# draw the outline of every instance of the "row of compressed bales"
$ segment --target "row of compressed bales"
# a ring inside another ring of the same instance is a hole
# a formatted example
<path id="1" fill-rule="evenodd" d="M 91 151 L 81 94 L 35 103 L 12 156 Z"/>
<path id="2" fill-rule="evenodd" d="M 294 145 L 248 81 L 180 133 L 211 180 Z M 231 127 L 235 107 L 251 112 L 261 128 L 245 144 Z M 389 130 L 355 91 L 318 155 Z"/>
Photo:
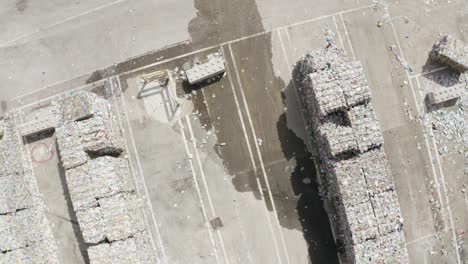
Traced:
<path id="1" fill-rule="evenodd" d="M 107 100 L 99 97 L 92 93 L 82 91 L 61 98 L 55 102 L 58 110 L 58 124 L 56 128 L 57 141 L 62 164 L 65 170 L 68 190 L 84 241 L 89 244 L 88 251 L 89 258 L 91 264 L 112 263 L 156 263 L 156 254 L 151 246 L 150 237 L 144 222 L 144 205 L 135 192 L 135 186 L 127 160 L 118 156 L 124 151 L 123 140 L 117 121 Z"/>
<path id="2" fill-rule="evenodd" d="M 329 205 L 329 214 L 335 225 L 334 227 L 337 243 L 344 251 L 342 258 L 346 263 L 407 263 L 408 259 L 402 227 L 403 221 L 389 165 L 383 147 L 383 137 L 371 101 L 371 95 L 362 65 L 359 61 L 351 61 L 331 42 L 324 49 L 308 53 L 297 62 L 293 73 L 311 143 L 315 150 L 313 154 L 320 165 L 320 181 Z"/>
<path id="3" fill-rule="evenodd" d="M 0 120 L 0 263 L 21 263 L 25 264 L 48 263 L 58 263 L 57 248 L 49 223 L 45 215 L 45 207 L 37 188 L 37 183 L 32 173 L 32 169 L 27 166 L 28 162 L 22 156 L 23 151 L 21 139 L 18 128 L 13 117 L 7 117 Z"/>

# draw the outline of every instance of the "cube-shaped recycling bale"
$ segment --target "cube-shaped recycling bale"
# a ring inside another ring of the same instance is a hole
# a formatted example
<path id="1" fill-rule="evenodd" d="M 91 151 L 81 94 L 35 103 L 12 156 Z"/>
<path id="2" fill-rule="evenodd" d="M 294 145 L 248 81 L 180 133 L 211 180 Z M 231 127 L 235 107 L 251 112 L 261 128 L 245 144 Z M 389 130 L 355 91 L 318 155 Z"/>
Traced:
<path id="1" fill-rule="evenodd" d="M 360 61 L 351 61 L 353 62 L 344 63 L 339 65 L 336 70 L 338 73 L 339 82 L 348 108 L 360 104 L 369 102 L 371 98 L 371 94 L 364 71 L 363 67 Z"/>
<path id="2" fill-rule="evenodd" d="M 33 198 L 23 175 L 10 175 L 8 176 L 0 177 L 0 214 L 15 212 L 16 210 L 28 208 L 32 207 L 34 204 Z"/>
<path id="3" fill-rule="evenodd" d="M 363 154 L 362 157 L 363 161 L 362 162 L 363 169 L 367 184 L 368 185 L 369 193 L 374 194 L 381 192 L 390 190 L 394 190 L 394 186 L 393 179 L 389 164 L 385 153 L 383 149 L 375 149 L 370 151 Z"/>
<path id="4" fill-rule="evenodd" d="M 87 154 L 84 150 L 82 143 L 81 134 L 77 122 L 69 122 L 63 124 L 59 127 L 56 128 L 56 132 L 57 142 L 59 149 L 61 162 L 64 169 L 68 169 L 76 167 L 85 163 L 89 160 L 89 156 Z"/>
<path id="5" fill-rule="evenodd" d="M 99 243 L 105 239 L 104 224 L 102 220 L 102 215 L 100 207 L 93 207 L 95 208 L 90 208 L 76 212 L 77 217 L 81 232 L 83 236 L 84 241 L 88 243 Z"/>
<path id="6" fill-rule="evenodd" d="M 95 196 L 93 183 L 91 177 L 89 173 L 89 164 L 85 164 L 80 166 L 70 169 L 65 172 L 66 176 L 67 184 L 73 207 L 75 211 L 83 210 L 95 207 L 99 204 Z"/>
<path id="7" fill-rule="evenodd" d="M 337 156 L 349 152 L 353 152 L 357 150 L 357 145 L 353 130 L 351 127 L 339 124 L 333 121 L 327 121 L 319 126 L 318 131 L 318 138 L 317 140 L 320 145 L 319 150 L 322 154 L 322 156 L 336 157 Z"/>
<path id="8" fill-rule="evenodd" d="M 359 244 L 365 241 L 370 239 L 374 239 L 378 237 L 377 221 L 376 221 L 370 201 L 368 201 L 352 206 L 342 206 L 339 210 L 339 214 L 338 216 L 340 228 L 345 237 L 347 244 Z"/>
<path id="9" fill-rule="evenodd" d="M 354 131 L 358 147 L 360 153 L 363 153 L 372 148 L 379 147 L 384 144 L 383 138 L 376 115 L 371 104 L 367 104 L 356 106 L 350 109 L 349 114 L 349 119 L 352 127 Z"/>
<path id="10" fill-rule="evenodd" d="M 95 153 L 99 155 L 117 155 L 121 153 L 124 149 L 122 136 L 121 136 L 117 121 L 112 117 L 106 117 L 96 116 L 92 118 L 78 122 L 78 126 L 81 134 L 82 139 L 81 142 L 85 151 L 91 152 Z"/>
<path id="11" fill-rule="evenodd" d="M 151 248 L 148 240 L 143 237 L 148 237 L 147 234 L 138 233 L 134 237 L 123 240 L 110 243 L 102 243 L 88 248 L 88 253 L 91 264 L 98 264 L 131 263 L 139 264 L 152 263 L 156 263 L 155 252 Z"/>
<path id="12" fill-rule="evenodd" d="M 448 34 L 438 39 L 434 45 L 431 54 L 431 58 L 432 60 L 447 66 L 458 72 L 462 73 L 468 71 L 468 45 L 462 41 L 456 38 L 452 35 Z"/>
<path id="13" fill-rule="evenodd" d="M 374 209 L 374 212 L 377 220 L 379 231 L 381 235 L 397 231 L 402 229 L 403 223 L 403 219 L 400 210 L 398 199 L 395 191 L 391 190 L 385 192 L 381 192 L 371 197 L 371 203 Z"/>
<path id="14" fill-rule="evenodd" d="M 336 162 L 330 162 L 327 166 L 327 177 L 330 184 L 329 191 L 336 199 L 345 206 L 351 206 L 362 203 L 369 200 L 369 198 L 366 183 L 360 162 L 360 156 Z"/>
<path id="15" fill-rule="evenodd" d="M 78 91 L 59 99 L 57 102 L 59 106 L 59 111 L 61 112 L 61 116 L 62 122 L 73 121 L 77 121 L 89 118 L 93 116 L 96 111 L 97 101 L 98 97 L 93 93 L 85 91 Z"/>
<path id="16" fill-rule="evenodd" d="M 25 247 L 28 245 L 44 240 L 49 240 L 53 237 L 46 218 L 43 212 L 36 208 L 31 208 L 29 209 L 21 210 L 14 213 L 4 215 L 0 215 L 0 238 L 0 251 L 7 251 Z"/>
<path id="17" fill-rule="evenodd" d="M 403 231 L 396 231 L 379 237 L 380 247 L 381 251 L 386 263 L 409 263 L 407 250 L 404 236 Z"/>
<path id="18" fill-rule="evenodd" d="M 111 241 L 124 239 L 144 230 L 145 228 L 143 221 L 144 217 L 142 214 L 142 207 L 134 194 L 121 193 L 111 197 L 103 198 L 99 200 L 104 226 L 106 237 Z"/>
<path id="19" fill-rule="evenodd" d="M 351 263 L 374 264 L 385 263 L 384 257 L 381 251 L 379 241 L 378 239 L 368 240 L 363 242 L 363 243 L 351 246 L 351 255 L 354 257 L 348 262 Z"/>
<path id="20" fill-rule="evenodd" d="M 126 192 L 134 190 L 134 187 L 127 159 L 117 158 L 109 156 L 102 156 L 88 162 L 88 171 L 87 173 L 91 179 L 93 191 L 96 198 L 99 198 L 111 196 L 120 192 Z"/>
<path id="21" fill-rule="evenodd" d="M 319 118 L 323 118 L 329 114 L 337 111 L 345 109 L 346 103 L 341 86 L 340 87 L 339 77 L 338 73 L 333 70 L 321 70 L 323 71 L 314 72 L 309 75 L 306 83 L 309 89 L 307 90 L 309 94 L 307 99 L 314 105 Z"/>

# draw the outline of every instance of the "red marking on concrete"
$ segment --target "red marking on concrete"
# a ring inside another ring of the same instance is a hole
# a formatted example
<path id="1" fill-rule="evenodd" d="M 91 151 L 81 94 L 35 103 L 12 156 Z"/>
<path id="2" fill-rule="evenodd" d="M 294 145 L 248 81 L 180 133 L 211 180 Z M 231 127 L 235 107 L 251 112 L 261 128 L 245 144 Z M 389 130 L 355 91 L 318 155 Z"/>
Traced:
<path id="1" fill-rule="evenodd" d="M 43 142 L 39 142 L 32 147 L 31 152 L 31 156 L 32 162 L 39 163 L 44 163 L 50 161 L 54 156 L 54 150 L 51 149 L 49 145 Z M 50 150 L 49 154 L 50 153 L 49 157 L 46 158 L 41 160 L 36 159 L 34 155 L 35 151 L 37 151 L 38 147 L 39 147 L 42 146 Z"/>

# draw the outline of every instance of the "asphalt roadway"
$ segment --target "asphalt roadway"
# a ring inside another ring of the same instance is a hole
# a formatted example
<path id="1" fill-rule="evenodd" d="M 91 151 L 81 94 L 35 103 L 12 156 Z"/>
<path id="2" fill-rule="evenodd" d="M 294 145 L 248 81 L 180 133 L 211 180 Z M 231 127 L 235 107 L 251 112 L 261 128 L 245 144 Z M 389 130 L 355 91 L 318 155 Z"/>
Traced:
<path id="1" fill-rule="evenodd" d="M 324 29 L 334 30 L 338 43 L 348 55 L 362 61 L 372 90 L 374 107 L 379 118 L 405 224 L 404 230 L 411 263 L 464 263 L 468 261 L 466 241 L 468 219 L 466 198 L 459 190 L 464 183 L 462 157 L 452 157 L 459 162 L 455 166 L 438 156 L 437 147 L 431 138 L 425 138 L 418 120 L 422 108 L 424 83 L 429 75 L 439 71 L 439 66 L 426 64 L 427 53 L 439 33 L 450 31 L 468 42 L 468 8 L 462 0 L 436 4 L 417 1 L 402 3 L 391 1 L 387 10 L 368 1 L 321 1 L 313 6 L 307 1 L 207 1 L 190 2 L 116 1 L 82 1 L 50 6 L 20 0 L 16 5 L 3 3 L 2 24 L 8 28 L 1 36 L 0 56 L 2 65 L 2 111 L 12 111 L 23 114 L 42 105 L 58 94 L 77 89 L 97 90 L 103 85 L 114 91 L 109 99 L 117 113 L 127 144 L 127 153 L 139 184 L 139 193 L 150 202 L 147 219 L 161 263 L 338 263 L 332 232 L 315 183 L 315 169 L 309 153 L 302 118 L 290 74 L 293 63 L 307 51 L 324 47 Z M 197 87 L 178 87 L 190 94 L 179 116 L 168 92 L 142 86 L 138 76 L 155 71 L 182 68 L 186 62 L 201 59 L 211 52 L 222 52 L 226 59 L 227 75 L 216 82 Z M 80 256 L 79 238 L 64 190 L 60 190 L 60 171 L 55 158 L 52 163 L 34 165 L 37 179 L 47 205 L 55 213 L 48 216 L 53 223 L 64 222 L 53 230 L 63 245 L 62 256 L 71 256 L 72 263 L 81 263 L 87 256 Z M 37 142 L 53 143 L 53 135 L 47 135 L 38 141 L 28 142 L 30 152 Z M 413 71 L 406 71 L 396 55 L 403 57 Z M 383 27 L 376 26 L 378 21 L 384 21 Z M 175 12 L 161 12 L 165 7 Z"/>

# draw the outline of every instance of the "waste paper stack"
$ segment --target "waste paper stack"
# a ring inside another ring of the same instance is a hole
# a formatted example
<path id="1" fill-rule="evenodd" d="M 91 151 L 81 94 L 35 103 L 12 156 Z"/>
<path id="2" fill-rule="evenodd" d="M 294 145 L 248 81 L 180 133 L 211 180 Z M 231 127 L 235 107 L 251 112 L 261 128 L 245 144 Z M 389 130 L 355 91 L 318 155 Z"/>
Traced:
<path id="1" fill-rule="evenodd" d="M 61 109 L 59 120 L 56 130 L 57 141 L 71 199 L 84 241 L 92 245 L 88 248 L 90 263 L 154 263 L 156 254 L 150 245 L 150 238 L 144 222 L 144 204 L 137 196 L 129 165 L 126 159 L 117 157 L 124 151 L 123 144 L 123 139 L 109 103 L 104 99 L 98 97 L 94 94 L 85 91 L 66 96 L 57 101 L 58 109 Z"/>
<path id="2" fill-rule="evenodd" d="M 37 184 L 30 170 L 23 166 L 28 163 L 22 158 L 22 148 L 20 144 L 19 128 L 17 128 L 13 119 L 11 117 L 0 120 L 0 263 L 58 263 L 57 252 L 57 248 L 47 219 L 44 213 L 44 206 L 37 189 Z"/>
<path id="3" fill-rule="evenodd" d="M 359 61 L 351 61 L 330 42 L 324 50 L 311 52 L 298 61 L 293 73 L 304 113 L 307 129 L 312 146 L 316 146 L 314 156 L 319 163 L 321 170 L 320 181 L 325 192 L 325 197 L 329 207 L 329 214 L 335 225 L 337 243 L 344 249 L 343 259 L 345 263 L 409 263 L 402 228 L 403 221 L 388 162 L 383 147 L 383 137 L 371 101 L 371 95 L 362 65 Z"/>
<path id="4" fill-rule="evenodd" d="M 447 66 L 458 72 L 462 73 L 468 71 L 468 45 L 462 41 L 456 38 L 452 35 L 449 34 L 444 36 L 437 40 L 433 47 L 430 57 L 433 61 Z"/>

